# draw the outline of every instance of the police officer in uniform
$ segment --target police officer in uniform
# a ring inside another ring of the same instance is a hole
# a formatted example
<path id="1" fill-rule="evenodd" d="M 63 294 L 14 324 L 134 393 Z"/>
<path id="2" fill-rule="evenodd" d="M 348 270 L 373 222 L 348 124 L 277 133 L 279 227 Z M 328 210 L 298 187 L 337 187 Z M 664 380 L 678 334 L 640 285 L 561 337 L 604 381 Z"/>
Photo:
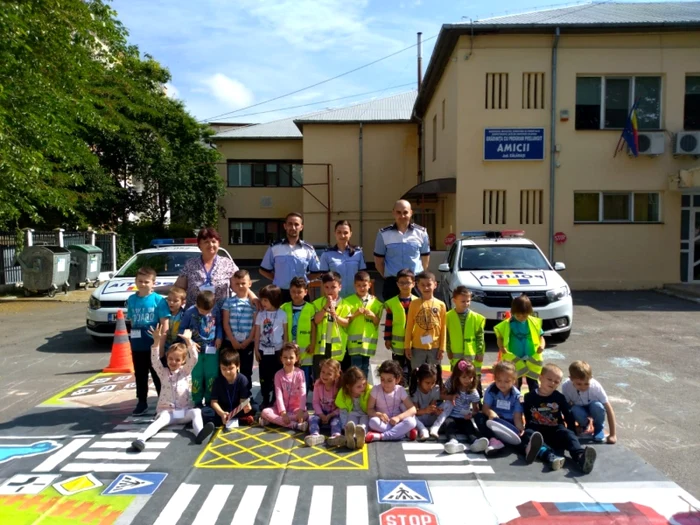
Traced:
<path id="1" fill-rule="evenodd" d="M 319 261 L 313 246 L 300 239 L 300 235 L 303 228 L 303 218 L 301 214 L 293 212 L 286 216 L 284 227 L 286 234 L 285 238 L 271 245 L 268 249 L 261 263 L 260 274 L 264 277 L 273 281 L 273 284 L 281 288 L 282 292 L 282 304 L 292 300 L 289 291 L 290 281 L 295 277 L 301 277 L 307 280 L 315 278 L 320 270 Z"/>
<path id="2" fill-rule="evenodd" d="M 399 291 L 396 281 L 396 275 L 401 269 L 408 268 L 415 272 L 416 274 L 428 268 L 430 253 L 429 237 L 425 228 L 410 222 L 413 213 L 410 203 L 405 200 L 399 200 L 394 204 L 393 212 L 395 223 L 379 230 L 376 239 L 374 251 L 374 258 L 376 269 L 384 277 L 383 294 L 383 301 L 387 300 L 398 295 Z"/>

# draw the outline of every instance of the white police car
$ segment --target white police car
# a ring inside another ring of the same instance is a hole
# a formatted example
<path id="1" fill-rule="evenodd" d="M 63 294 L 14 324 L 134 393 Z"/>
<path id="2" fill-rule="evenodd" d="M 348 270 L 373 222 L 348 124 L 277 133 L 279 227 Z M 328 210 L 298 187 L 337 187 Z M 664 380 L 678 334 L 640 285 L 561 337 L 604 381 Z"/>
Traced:
<path id="1" fill-rule="evenodd" d="M 440 291 L 449 308 L 453 290 L 460 285 L 466 286 L 473 293 L 471 308 L 486 317 L 486 332 L 493 332 L 493 327 L 505 317 L 514 298 L 524 293 L 530 298 L 536 315 L 542 319 L 544 333 L 564 342 L 570 335 L 573 317 L 573 306 L 570 288 L 557 272 L 565 270 L 565 264 L 557 262 L 552 266 L 537 245 L 531 240 L 524 238 L 524 232 L 519 230 L 506 231 L 484 231 L 462 232 L 461 237 L 451 246 L 446 262 L 438 267 L 442 275 Z"/>
<path id="2" fill-rule="evenodd" d="M 157 272 L 155 291 L 166 295 L 168 288 L 173 285 L 182 271 L 187 260 L 201 255 L 195 239 L 187 239 L 156 239 L 151 242 L 152 247 L 141 251 L 130 258 L 109 281 L 105 282 L 94 291 L 90 298 L 86 316 L 86 332 L 98 341 L 113 337 L 115 330 L 117 309 L 125 309 L 126 299 L 136 291 L 135 278 L 137 270 L 143 266 L 149 266 Z M 220 247 L 218 255 L 231 259 L 230 253 Z M 175 244 L 176 241 L 184 244 Z"/>

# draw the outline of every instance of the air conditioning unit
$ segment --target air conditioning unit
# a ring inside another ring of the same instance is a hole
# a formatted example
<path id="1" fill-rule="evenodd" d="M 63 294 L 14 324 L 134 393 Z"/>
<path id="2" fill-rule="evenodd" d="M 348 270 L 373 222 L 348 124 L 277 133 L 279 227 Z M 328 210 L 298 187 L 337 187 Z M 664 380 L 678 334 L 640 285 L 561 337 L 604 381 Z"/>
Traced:
<path id="1" fill-rule="evenodd" d="M 638 137 L 639 155 L 649 155 L 654 156 L 663 154 L 665 149 L 665 132 L 639 132 Z"/>
<path id="2" fill-rule="evenodd" d="M 674 155 L 695 155 L 700 156 L 700 131 L 693 131 L 689 132 L 680 132 L 675 135 L 674 146 Z"/>

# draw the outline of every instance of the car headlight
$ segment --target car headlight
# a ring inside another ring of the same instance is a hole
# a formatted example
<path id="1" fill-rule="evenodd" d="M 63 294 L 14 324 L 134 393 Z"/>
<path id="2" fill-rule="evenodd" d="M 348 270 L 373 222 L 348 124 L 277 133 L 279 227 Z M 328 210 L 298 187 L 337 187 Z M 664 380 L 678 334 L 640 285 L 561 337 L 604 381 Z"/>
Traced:
<path id="1" fill-rule="evenodd" d="M 91 309 L 95 310 L 100 309 L 101 305 L 100 301 L 97 297 L 93 296 L 90 296 L 89 301 L 89 309 Z"/>
<path id="2" fill-rule="evenodd" d="M 565 298 L 570 295 L 569 287 L 565 285 L 559 288 L 554 289 L 546 292 L 547 299 L 551 302 L 554 302 Z"/>
<path id="3" fill-rule="evenodd" d="M 485 296 L 486 298 L 486 294 L 484 291 L 478 290 L 471 290 L 472 296 L 472 301 L 476 302 L 483 303 Z"/>

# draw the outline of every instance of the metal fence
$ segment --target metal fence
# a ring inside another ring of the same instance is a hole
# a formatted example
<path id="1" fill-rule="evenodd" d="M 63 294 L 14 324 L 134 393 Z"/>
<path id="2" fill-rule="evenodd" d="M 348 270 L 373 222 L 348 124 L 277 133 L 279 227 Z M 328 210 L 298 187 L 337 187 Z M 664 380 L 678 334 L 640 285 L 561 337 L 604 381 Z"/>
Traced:
<path id="1" fill-rule="evenodd" d="M 63 233 L 63 242 L 65 247 L 76 244 L 90 244 L 89 234 L 86 232 L 69 232 L 67 231 Z"/>
<path id="2" fill-rule="evenodd" d="M 22 276 L 21 267 L 15 262 L 16 246 L 4 246 L 0 245 L 0 285 L 9 285 L 18 283 L 22 281 Z"/>
<path id="3" fill-rule="evenodd" d="M 101 272 L 105 272 L 116 271 L 116 268 L 113 268 L 113 253 L 112 234 L 95 234 L 95 245 L 103 251 Z"/>

